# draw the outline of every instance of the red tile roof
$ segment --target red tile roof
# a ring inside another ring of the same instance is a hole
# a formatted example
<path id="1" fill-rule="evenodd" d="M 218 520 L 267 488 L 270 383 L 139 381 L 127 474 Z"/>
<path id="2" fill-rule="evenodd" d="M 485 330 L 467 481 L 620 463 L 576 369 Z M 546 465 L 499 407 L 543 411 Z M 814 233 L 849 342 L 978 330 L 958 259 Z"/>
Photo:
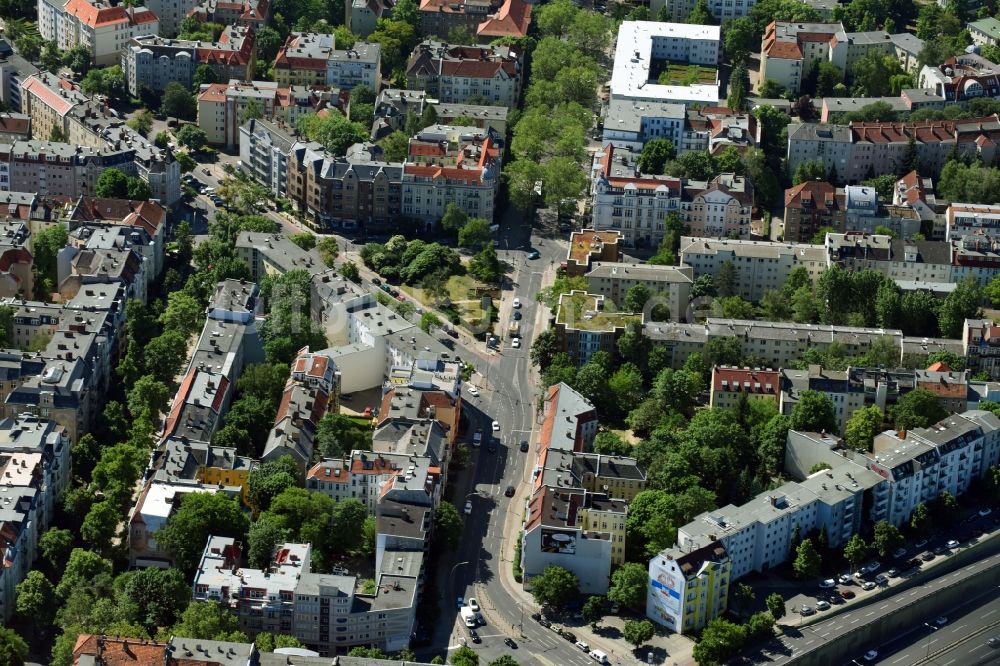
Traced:
<path id="1" fill-rule="evenodd" d="M 740 391 L 762 395 L 768 394 L 777 396 L 780 392 L 780 372 L 775 370 L 756 370 L 748 368 L 734 368 L 716 367 L 712 373 L 713 391 L 738 392 Z M 725 380 L 726 385 L 722 386 Z"/>
<path id="2" fill-rule="evenodd" d="M 404 174 L 420 177 L 429 177 L 433 179 L 444 179 L 458 181 L 463 181 L 467 183 L 477 183 L 482 181 L 482 169 L 478 168 L 452 168 L 429 165 L 423 165 L 405 164 L 404 169 Z"/>
<path id="3" fill-rule="evenodd" d="M 765 46 L 765 51 L 768 58 L 774 58 L 794 60 L 802 59 L 802 53 L 797 43 L 793 42 L 780 42 L 774 41 Z"/>
<path id="4" fill-rule="evenodd" d="M 168 663 L 168 644 L 156 641 L 100 636 L 88 634 L 81 634 L 78 638 L 73 650 L 74 664 L 79 663 L 80 656 L 95 656 L 95 662 L 104 666 L 113 666 L 137 664 L 143 666 Z"/>
<path id="5" fill-rule="evenodd" d="M 73 107 L 73 102 L 63 97 L 51 88 L 42 80 L 35 76 L 30 76 L 22 85 L 22 89 L 26 92 L 36 97 L 43 103 L 61 116 L 66 115 Z"/>
<path id="6" fill-rule="evenodd" d="M 522 0 L 506 0 L 498 12 L 479 24 L 477 34 L 482 37 L 492 37 L 496 38 L 508 36 L 519 37 L 526 35 L 531 21 L 532 7 Z"/>
<path id="7" fill-rule="evenodd" d="M 785 190 L 785 208 L 801 209 L 808 208 L 814 210 L 832 210 L 842 208 L 842 196 L 838 197 L 835 187 L 826 181 L 806 181 L 791 188 Z M 827 206 L 827 202 L 832 202 L 831 206 Z"/>

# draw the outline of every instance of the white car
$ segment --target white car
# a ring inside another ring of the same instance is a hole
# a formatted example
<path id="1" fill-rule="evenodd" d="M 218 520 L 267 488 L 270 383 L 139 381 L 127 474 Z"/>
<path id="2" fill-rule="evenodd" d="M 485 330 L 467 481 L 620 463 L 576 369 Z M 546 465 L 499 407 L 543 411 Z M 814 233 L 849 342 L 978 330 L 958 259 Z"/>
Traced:
<path id="1" fill-rule="evenodd" d="M 935 619 L 935 624 L 938 626 L 943 626 L 948 623 L 948 618 L 944 616 L 940 616 Z"/>
<path id="2" fill-rule="evenodd" d="M 992 513 L 992 509 L 987 507 L 982 509 L 978 512 L 978 515 L 982 517 L 986 517 L 988 516 Z"/>
<path id="3" fill-rule="evenodd" d="M 835 587 L 837 583 L 833 578 L 823 580 L 819 584 L 820 589 L 830 589 Z"/>
<path id="4" fill-rule="evenodd" d="M 875 649 L 866 652 L 863 658 L 867 661 L 875 661 L 878 657 L 878 653 Z"/>
<path id="5" fill-rule="evenodd" d="M 876 583 L 872 581 L 867 581 L 862 584 L 862 589 L 866 591 L 870 591 L 876 587 Z"/>
<path id="6" fill-rule="evenodd" d="M 843 574 L 838 579 L 840 584 L 844 585 L 848 585 L 852 584 L 853 580 L 851 576 L 847 574 Z"/>
<path id="7" fill-rule="evenodd" d="M 518 338 L 513 338 L 512 341 L 512 348 L 516 348 L 514 349 L 520 348 L 520 339 Z"/>
<path id="8" fill-rule="evenodd" d="M 480 613 L 480 608 L 478 603 L 475 598 L 468 598 L 468 605 L 474 613 Z"/>
<path id="9" fill-rule="evenodd" d="M 493 421 L 492 424 L 492 431 L 495 432 L 499 432 L 500 430 L 500 425 L 498 421 Z"/>
<path id="10" fill-rule="evenodd" d="M 588 644 L 586 642 L 580 641 L 575 642 L 575 646 L 585 652 L 589 652 L 590 648 Z"/>
<path id="11" fill-rule="evenodd" d="M 471 515 L 472 511 L 472 504 L 471 500 L 467 500 L 465 504 L 464 511 L 465 515 Z"/>
<path id="12" fill-rule="evenodd" d="M 954 540 L 950 540 L 946 543 L 946 547 L 950 549 L 958 548 L 960 544 L 959 543 L 958 541 L 953 539 Z"/>
<path id="13" fill-rule="evenodd" d="M 519 309 L 521 306 L 521 302 L 519 298 L 514 298 L 513 302 L 512 304 L 515 309 Z"/>
<path id="14" fill-rule="evenodd" d="M 816 605 L 817 610 L 822 611 L 829 610 L 831 604 L 825 600 L 820 600 Z"/>
<path id="15" fill-rule="evenodd" d="M 466 386 L 466 393 L 475 397 L 479 397 L 479 392 L 476 386 L 470 384 Z"/>

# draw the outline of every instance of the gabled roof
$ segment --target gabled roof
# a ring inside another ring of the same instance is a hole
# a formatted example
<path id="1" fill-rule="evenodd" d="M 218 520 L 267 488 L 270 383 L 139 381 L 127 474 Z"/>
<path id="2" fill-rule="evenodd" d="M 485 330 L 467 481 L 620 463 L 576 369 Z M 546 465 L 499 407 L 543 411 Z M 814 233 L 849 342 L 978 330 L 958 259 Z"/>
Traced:
<path id="1" fill-rule="evenodd" d="M 477 33 L 480 37 L 492 37 L 496 38 L 509 36 L 516 37 L 521 37 L 527 34 L 531 19 L 532 6 L 521 0 L 506 0 L 497 13 L 489 17 L 478 26 Z"/>

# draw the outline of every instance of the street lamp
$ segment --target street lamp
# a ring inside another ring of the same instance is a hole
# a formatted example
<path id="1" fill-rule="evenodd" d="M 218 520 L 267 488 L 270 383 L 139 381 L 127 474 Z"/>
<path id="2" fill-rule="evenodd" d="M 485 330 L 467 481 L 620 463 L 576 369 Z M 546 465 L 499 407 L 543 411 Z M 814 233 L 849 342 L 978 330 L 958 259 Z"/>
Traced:
<path id="1" fill-rule="evenodd" d="M 468 561 L 463 561 L 455 564 L 452 568 L 450 573 L 449 580 L 451 583 L 452 594 L 451 596 L 453 600 L 457 597 L 454 593 L 454 586 L 455 570 L 460 566 L 468 564 Z"/>
<path id="2" fill-rule="evenodd" d="M 928 633 L 927 637 L 926 652 L 925 660 L 929 660 L 930 640 L 930 636 L 936 631 L 937 627 L 930 624 L 926 622 L 922 623 L 927 627 L 933 631 Z"/>

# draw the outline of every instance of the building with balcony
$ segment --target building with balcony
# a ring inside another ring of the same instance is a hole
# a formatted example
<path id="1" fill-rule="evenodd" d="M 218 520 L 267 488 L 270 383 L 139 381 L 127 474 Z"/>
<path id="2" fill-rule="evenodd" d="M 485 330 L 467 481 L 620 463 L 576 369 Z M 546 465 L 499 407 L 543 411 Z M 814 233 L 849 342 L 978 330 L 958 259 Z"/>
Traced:
<path id="1" fill-rule="evenodd" d="M 671 320 L 675 321 L 686 317 L 693 281 L 693 268 L 685 266 L 672 266 L 638 263 L 592 262 L 591 269 L 585 276 L 587 280 L 589 293 L 604 296 L 615 303 L 623 303 L 630 289 L 639 284 L 646 285 L 652 297 L 645 307 L 650 308 L 661 305 L 668 308 Z"/>
<path id="2" fill-rule="evenodd" d="M 726 549 L 721 543 L 713 542 L 701 547 L 686 551 L 678 548 L 665 549 L 649 561 L 649 580 L 647 590 L 646 616 L 658 624 L 680 634 L 696 632 L 725 612 L 728 604 L 729 585 L 732 578 L 732 564 Z"/>
<path id="3" fill-rule="evenodd" d="M 503 46 L 472 46 L 454 45 L 428 40 L 418 44 L 408 61 L 406 71 L 407 89 L 425 90 L 427 94 L 443 103 L 467 103 L 470 98 L 485 98 L 488 104 L 511 107 L 516 106 L 522 82 L 522 56 L 515 47 Z"/>
<path id="4" fill-rule="evenodd" d="M 494 40 L 506 37 L 516 38 L 527 36 L 531 18 L 532 4 L 521 0 L 463 0 L 449 3 L 444 0 L 420 0 L 421 34 L 429 36 L 433 35 L 446 38 L 455 31 L 461 32 L 480 43 L 488 44 Z"/>
<path id="5" fill-rule="evenodd" d="M 752 400 L 766 400 L 778 406 L 781 394 L 781 371 L 768 369 L 746 368 L 736 368 L 721 366 L 713 366 L 710 389 L 710 406 L 714 408 L 733 409 L 744 396 Z"/>
<path id="6" fill-rule="evenodd" d="M 643 324 L 643 313 L 624 313 L 604 311 L 604 297 L 587 293 L 579 290 L 575 290 L 570 293 L 560 295 L 555 320 L 556 344 L 559 351 L 567 353 L 578 366 L 586 363 L 597 351 L 606 351 L 614 356 L 617 352 L 617 341 L 630 323 Z"/>
<path id="7" fill-rule="evenodd" d="M 208 22 L 227 25 L 251 26 L 258 30 L 266 25 L 270 17 L 271 0 L 204 0 L 192 9 L 187 15 L 195 18 L 200 22 Z"/>
<path id="8" fill-rule="evenodd" d="M 70 0 L 64 3 L 57 0 L 37 0 L 39 34 L 43 39 L 55 42 L 61 50 L 69 50 L 82 46 L 90 52 L 92 65 L 105 66 L 118 64 L 122 50 L 130 39 L 145 35 L 156 35 L 159 31 L 159 19 L 156 13 L 147 7 L 130 6 L 97 0 Z"/>
<path id="9" fill-rule="evenodd" d="M 379 44 L 360 42 L 345 50 L 336 50 L 334 34 L 292 32 L 276 56 L 273 66 L 274 79 L 279 87 L 300 86 L 326 86 L 347 90 L 359 85 L 365 85 L 377 93 L 380 87 L 381 48 Z"/>
<path id="10" fill-rule="evenodd" d="M 720 174 L 709 182 L 691 181 L 684 181 L 680 211 L 680 216 L 693 236 L 722 238 L 726 237 L 749 238 L 751 231 L 751 222 L 753 206 L 753 185 L 746 177 L 733 174 Z"/>

